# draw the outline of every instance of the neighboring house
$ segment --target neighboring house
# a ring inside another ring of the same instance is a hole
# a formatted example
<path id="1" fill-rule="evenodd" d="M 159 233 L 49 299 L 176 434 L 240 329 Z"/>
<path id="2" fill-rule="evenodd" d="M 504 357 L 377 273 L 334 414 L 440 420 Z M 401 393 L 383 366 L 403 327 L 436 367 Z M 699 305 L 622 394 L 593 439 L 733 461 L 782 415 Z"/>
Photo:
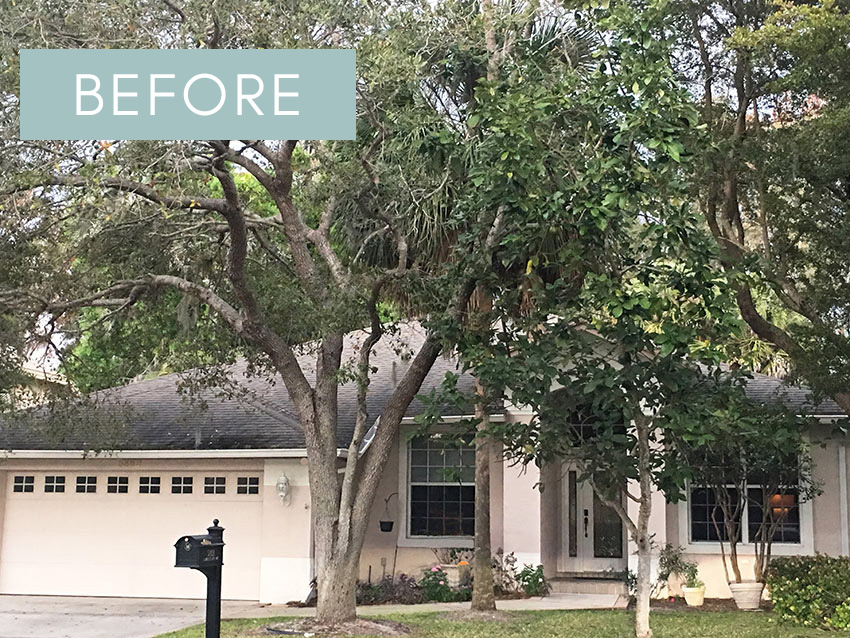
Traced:
<path id="1" fill-rule="evenodd" d="M 221 399 L 204 392 L 205 411 L 182 402 L 176 374 L 105 391 L 101 397 L 123 406 L 116 424 L 125 435 L 120 451 L 97 455 L 86 454 L 86 440 L 44 438 L 10 425 L 0 427 L 0 446 L 10 451 L 0 466 L 0 593 L 105 596 L 204 597 L 204 579 L 192 571 L 174 569 L 174 543 L 181 534 L 201 533 L 214 517 L 226 528 L 223 597 L 279 603 L 305 597 L 313 574 L 309 488 L 303 436 L 283 385 L 245 379 L 249 394 L 239 399 Z M 602 505 L 569 467 L 519 468 L 503 462 L 495 450 L 491 478 L 492 546 L 516 554 L 519 563 L 541 563 L 559 591 L 621 591 L 622 585 L 611 577 L 636 561 L 619 519 Z M 418 574 L 435 563 L 434 548 L 472 547 L 474 496 L 473 448 L 444 450 L 440 438 L 416 438 L 413 418 L 423 407 L 413 402 L 379 488 L 361 561 L 361 578 L 376 580 L 393 573 Z M 824 495 L 792 509 L 773 554 L 848 554 L 848 464 L 844 440 L 813 446 L 816 479 L 823 483 Z M 711 541 L 705 492 L 694 486 L 688 502 L 667 505 L 661 493 L 655 497 L 650 525 L 657 547 L 669 542 L 684 546 L 691 558 L 698 561 L 709 596 L 728 597 L 717 543 Z M 780 401 L 798 412 L 816 416 L 825 424 L 842 415 L 830 400 L 811 406 L 804 389 L 784 386 L 779 380 L 757 374 L 747 392 L 761 401 Z M 380 343 L 372 360 L 377 369 L 370 386 L 370 413 L 376 416 L 408 364 L 390 338 Z M 338 452 L 342 463 L 356 414 L 355 387 L 348 383 L 340 388 Z M 423 392 L 440 384 L 447 370 L 457 372 L 455 361 L 440 357 L 423 386 Z M 508 407 L 493 414 L 493 420 L 528 420 L 530 413 Z M 412 324 L 403 331 L 403 340 L 415 349 L 425 336 Z M 447 426 L 465 416 L 447 407 L 443 417 Z M 363 337 L 350 334 L 345 346 L 349 355 Z M 446 481 L 445 467 L 459 467 L 458 480 Z M 461 374 L 461 388 L 472 389 L 472 378 Z M 381 531 L 380 521 L 393 521 L 392 531 Z M 746 568 L 748 547 L 741 546 Z"/>

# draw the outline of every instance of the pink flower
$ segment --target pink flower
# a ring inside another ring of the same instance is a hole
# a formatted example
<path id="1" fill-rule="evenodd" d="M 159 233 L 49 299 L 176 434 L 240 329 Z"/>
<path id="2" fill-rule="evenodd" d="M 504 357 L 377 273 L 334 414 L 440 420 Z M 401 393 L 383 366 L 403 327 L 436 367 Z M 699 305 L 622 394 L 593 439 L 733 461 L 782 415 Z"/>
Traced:
<path id="1" fill-rule="evenodd" d="M 440 585 L 444 585 L 445 584 L 444 581 L 440 580 L 442 581 L 439 581 L 439 583 Z"/>
<path id="2" fill-rule="evenodd" d="M 438 566 L 433 566 L 431 570 L 432 572 L 436 572 L 440 571 Z"/>

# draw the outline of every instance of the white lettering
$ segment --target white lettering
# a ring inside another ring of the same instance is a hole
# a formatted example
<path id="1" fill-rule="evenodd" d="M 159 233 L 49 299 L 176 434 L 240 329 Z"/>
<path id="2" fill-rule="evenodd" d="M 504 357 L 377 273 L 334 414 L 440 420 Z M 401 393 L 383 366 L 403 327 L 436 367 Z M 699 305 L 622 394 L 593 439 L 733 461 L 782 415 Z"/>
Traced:
<path id="1" fill-rule="evenodd" d="M 189 81 L 184 88 L 184 101 L 187 107 L 195 114 L 203 116 L 209 116 L 219 111 L 224 104 L 226 97 L 226 91 L 222 82 L 216 76 L 205 73 L 194 75 Z M 212 109 L 204 111 L 196 108 L 191 104 L 189 97 L 190 88 L 198 79 L 208 79 L 212 80 L 218 85 L 220 92 L 220 99 L 216 107 Z"/>
<path id="2" fill-rule="evenodd" d="M 262 111 L 256 104 L 254 100 L 261 95 L 264 89 L 264 84 L 262 80 L 259 76 L 252 74 L 238 74 L 237 79 L 237 115 L 240 116 L 243 114 L 243 100 L 248 101 L 251 106 L 258 115 L 263 115 Z M 243 94 L 243 82 L 246 78 L 256 81 L 258 89 L 255 93 L 249 95 Z"/>
<path id="3" fill-rule="evenodd" d="M 123 111 L 119 109 L 118 101 L 120 97 L 137 97 L 139 93 L 133 92 L 120 92 L 118 85 L 120 79 L 138 79 L 138 74 L 115 74 L 113 77 L 113 115 L 138 115 L 138 111 L 134 110 L 129 110 Z"/>
<path id="4" fill-rule="evenodd" d="M 280 109 L 280 98 L 283 97 L 291 98 L 300 96 L 298 92 L 281 92 L 279 80 L 284 79 L 299 79 L 299 74 L 275 74 L 275 97 L 274 101 L 275 105 L 275 115 L 299 115 L 299 111 L 295 110 L 291 110 L 285 111 Z"/>
<path id="5" fill-rule="evenodd" d="M 155 103 L 157 97 L 175 97 L 174 92 L 158 92 L 156 89 L 156 79 L 175 79 L 175 74 L 151 74 L 150 79 L 150 115 L 156 115 L 156 108 Z"/>
<path id="6" fill-rule="evenodd" d="M 101 84 L 98 76 L 90 74 L 76 74 L 76 115 L 96 115 L 102 110 L 104 103 L 102 96 L 98 92 L 100 89 Z M 97 99 L 98 105 L 96 109 L 84 111 L 82 108 L 82 96 L 91 96 Z M 94 80 L 94 88 L 89 90 L 82 90 L 82 79 Z"/>

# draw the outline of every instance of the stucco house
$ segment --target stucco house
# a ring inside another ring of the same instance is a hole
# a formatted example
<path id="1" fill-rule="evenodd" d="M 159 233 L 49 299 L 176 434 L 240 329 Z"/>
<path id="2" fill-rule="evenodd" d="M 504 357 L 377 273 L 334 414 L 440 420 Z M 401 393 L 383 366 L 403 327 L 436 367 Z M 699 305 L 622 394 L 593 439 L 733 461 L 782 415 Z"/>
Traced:
<path id="1" fill-rule="evenodd" d="M 305 597 L 313 574 L 309 487 L 303 437 L 284 386 L 243 377 L 248 394 L 227 399 L 206 391 L 203 410 L 186 403 L 179 392 L 176 374 L 130 384 L 101 394 L 124 407 L 120 449 L 94 454 L 97 443 L 85 429 L 68 428 L 53 437 L 8 422 L 0 428 L 0 447 L 7 451 L 0 465 L 0 594 L 203 598 L 204 580 L 189 570 L 174 569 L 173 542 L 184 533 L 199 533 L 217 517 L 225 528 L 224 598 L 280 603 Z M 614 592 L 624 587 L 610 576 L 633 565 L 636 558 L 618 518 L 600 503 L 571 469 L 558 464 L 522 469 L 503 462 L 497 449 L 492 453 L 492 547 L 515 553 L 519 563 L 542 563 L 557 592 Z M 361 562 L 361 577 L 376 580 L 387 574 L 417 574 L 434 563 L 434 548 L 472 547 L 474 486 L 472 448 L 445 451 L 439 438 L 416 437 L 413 419 L 423 406 L 413 402 L 377 494 Z M 833 439 L 813 447 L 816 479 L 824 485 L 823 495 L 793 507 L 773 554 L 850 554 L 847 441 Z M 669 504 L 657 493 L 650 524 L 657 546 L 669 542 L 682 546 L 699 565 L 709 596 L 729 597 L 716 541 L 712 541 L 705 493 L 694 485 L 687 502 Z M 816 416 L 826 427 L 843 414 L 831 400 L 812 405 L 805 389 L 785 386 L 777 379 L 757 374 L 748 387 L 748 394 L 763 401 L 781 401 L 799 413 Z M 378 345 L 373 361 L 377 369 L 371 385 L 370 413 L 376 416 L 407 364 L 390 338 Z M 356 405 L 352 383 L 340 389 L 339 455 L 342 460 L 353 428 Z M 447 371 L 458 371 L 452 358 L 441 357 L 428 377 L 422 391 L 440 384 Z M 529 412 L 507 405 L 493 412 L 492 420 L 527 420 Z M 414 349 L 425 335 L 413 324 L 403 331 L 404 341 Z M 465 416 L 447 407 L 443 421 L 448 424 Z M 352 353 L 364 335 L 351 334 L 345 347 Z M 445 467 L 459 467 L 459 480 L 446 481 Z M 744 567 L 752 563 L 746 541 L 742 547 Z M 461 374 L 460 385 L 470 389 L 473 380 Z"/>

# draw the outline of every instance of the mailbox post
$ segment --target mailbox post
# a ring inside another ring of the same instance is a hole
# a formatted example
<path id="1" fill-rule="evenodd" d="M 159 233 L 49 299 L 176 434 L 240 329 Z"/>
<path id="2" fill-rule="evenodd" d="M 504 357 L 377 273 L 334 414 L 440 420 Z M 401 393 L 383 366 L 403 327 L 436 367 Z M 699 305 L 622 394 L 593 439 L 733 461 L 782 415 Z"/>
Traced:
<path id="1" fill-rule="evenodd" d="M 205 634 L 205 638 L 220 638 L 221 606 L 221 577 L 223 561 L 223 528 L 219 526 L 219 520 L 214 518 L 212 527 L 207 528 L 209 534 L 184 536 L 175 543 L 176 555 L 175 567 L 187 567 L 203 572 L 207 579 L 207 588 Z"/>

